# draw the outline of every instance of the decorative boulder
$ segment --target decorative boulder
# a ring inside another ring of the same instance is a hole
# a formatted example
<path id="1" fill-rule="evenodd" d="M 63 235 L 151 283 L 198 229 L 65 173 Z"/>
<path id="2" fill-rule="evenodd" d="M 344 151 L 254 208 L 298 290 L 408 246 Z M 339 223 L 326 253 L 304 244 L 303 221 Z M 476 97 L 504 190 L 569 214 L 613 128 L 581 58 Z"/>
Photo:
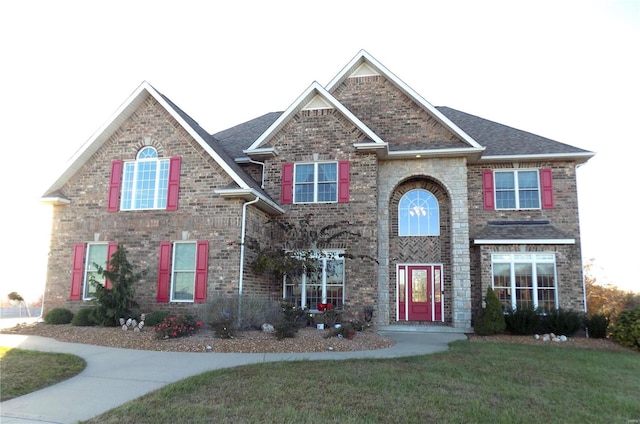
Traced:
<path id="1" fill-rule="evenodd" d="M 271 324 L 266 323 L 262 325 L 262 331 L 266 333 L 273 333 L 275 330 L 274 326 Z"/>

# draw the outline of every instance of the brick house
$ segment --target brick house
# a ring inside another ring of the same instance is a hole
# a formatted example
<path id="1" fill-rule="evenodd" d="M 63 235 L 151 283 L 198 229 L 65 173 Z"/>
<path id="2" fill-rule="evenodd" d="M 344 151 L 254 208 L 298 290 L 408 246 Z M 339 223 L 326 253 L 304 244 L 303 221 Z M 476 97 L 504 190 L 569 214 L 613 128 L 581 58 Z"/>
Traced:
<path id="1" fill-rule="evenodd" d="M 60 306 L 76 311 L 87 303 L 92 290 L 87 281 L 95 263 L 104 264 L 118 242 L 126 245 L 131 262 L 150 271 L 136 287 L 136 299 L 145 311 L 161 309 L 195 313 L 209 300 L 221 296 L 254 295 L 286 299 L 316 311 L 320 303 L 359 310 L 373 306 L 375 322 L 382 327 L 392 325 L 436 326 L 453 331 L 469 331 L 487 288 L 493 287 L 506 309 L 521 307 L 585 309 L 575 168 L 589 160 L 594 153 L 445 107 L 434 107 L 365 51 L 361 51 L 324 87 L 314 81 L 284 112 L 270 113 L 212 135 L 152 86 L 144 81 L 106 123 L 72 158 L 69 166 L 42 197 L 53 206 L 53 224 L 45 294 L 45 311 Z M 254 245 L 317 250 L 320 267 L 312 273 L 276 279 L 251 269 L 256 253 L 248 242 Z M 300 233 L 317 234 L 321 228 L 331 228 L 342 235 L 318 245 L 298 246 Z"/>

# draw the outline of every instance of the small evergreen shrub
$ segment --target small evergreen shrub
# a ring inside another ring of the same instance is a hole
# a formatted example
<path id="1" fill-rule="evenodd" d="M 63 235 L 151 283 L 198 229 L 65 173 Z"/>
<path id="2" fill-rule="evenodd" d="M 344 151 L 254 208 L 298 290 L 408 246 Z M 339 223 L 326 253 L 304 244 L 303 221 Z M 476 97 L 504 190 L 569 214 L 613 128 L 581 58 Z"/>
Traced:
<path id="1" fill-rule="evenodd" d="M 621 311 L 616 318 L 612 333 L 612 337 L 615 342 L 623 346 L 627 346 L 636 350 L 640 350 L 640 305 L 639 305 L 632 308 Z"/>
<path id="2" fill-rule="evenodd" d="M 71 323 L 74 326 L 94 326 L 97 324 L 93 318 L 93 308 L 86 307 L 79 310 L 72 318 Z"/>
<path id="3" fill-rule="evenodd" d="M 177 314 L 168 316 L 161 322 L 153 327 L 157 339 L 167 339 L 183 337 L 194 334 L 202 327 L 203 323 L 188 315 Z"/>
<path id="4" fill-rule="evenodd" d="M 485 308 L 480 309 L 477 317 L 474 323 L 474 332 L 478 335 L 492 335 L 504 332 L 506 326 L 505 317 L 502 311 L 502 304 L 491 287 L 488 287 L 485 299 Z"/>
<path id="5" fill-rule="evenodd" d="M 306 324 L 307 313 L 304 309 L 296 307 L 293 303 L 287 302 L 281 302 L 281 316 L 278 321 L 274 324 L 275 336 L 280 340 L 287 338 L 294 338 L 299 328 L 304 324 Z"/>
<path id="6" fill-rule="evenodd" d="M 215 331 L 216 337 L 224 339 L 229 339 L 235 337 L 236 329 L 235 320 L 230 312 L 222 312 L 218 318 L 211 323 L 211 328 Z"/>
<path id="7" fill-rule="evenodd" d="M 589 337 L 594 338 L 607 338 L 607 332 L 610 322 L 608 316 L 604 314 L 597 313 L 593 314 L 586 318 L 585 323 L 585 327 L 587 328 Z"/>
<path id="8" fill-rule="evenodd" d="M 557 335 L 561 335 L 572 336 L 579 330 L 582 328 L 584 323 L 583 314 L 573 310 L 559 308 L 551 312 L 541 315 L 541 332 L 549 333 L 553 333 Z"/>
<path id="9" fill-rule="evenodd" d="M 58 325 L 64 324 L 68 324 L 72 321 L 74 314 L 70 310 L 63 308 L 55 308 L 45 314 L 44 319 L 47 324 Z"/>
<path id="10" fill-rule="evenodd" d="M 511 334 L 522 335 L 531 335 L 539 331 L 541 322 L 540 315 L 534 308 L 521 308 L 517 310 L 508 312 L 505 317 L 506 327 Z"/>
<path id="11" fill-rule="evenodd" d="M 169 311 L 160 310 L 156 310 L 149 313 L 145 314 L 145 326 L 151 327 L 155 326 L 159 324 L 166 318 L 170 315 Z"/>

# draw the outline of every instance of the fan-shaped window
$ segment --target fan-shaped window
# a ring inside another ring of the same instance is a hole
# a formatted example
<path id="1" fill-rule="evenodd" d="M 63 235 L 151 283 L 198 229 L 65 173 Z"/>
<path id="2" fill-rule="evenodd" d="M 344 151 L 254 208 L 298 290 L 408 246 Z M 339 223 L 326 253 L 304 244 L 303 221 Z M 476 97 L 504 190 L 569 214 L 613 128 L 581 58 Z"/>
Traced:
<path id="1" fill-rule="evenodd" d="M 420 189 L 416 189 L 408 192 L 401 198 L 398 207 L 398 228 L 399 236 L 436 236 L 440 234 L 439 215 L 439 205 L 437 200 L 433 194 L 426 190 Z"/>

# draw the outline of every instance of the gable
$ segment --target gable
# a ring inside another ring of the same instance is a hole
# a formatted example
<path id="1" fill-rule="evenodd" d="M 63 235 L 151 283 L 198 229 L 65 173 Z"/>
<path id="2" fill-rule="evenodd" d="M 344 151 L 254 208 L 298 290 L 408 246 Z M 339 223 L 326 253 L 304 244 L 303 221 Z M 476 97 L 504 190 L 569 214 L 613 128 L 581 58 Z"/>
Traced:
<path id="1" fill-rule="evenodd" d="M 332 94 L 370 128 L 389 144 L 389 151 L 468 148 L 468 144 L 462 140 L 460 136 L 434 118 L 434 116 L 414 101 L 382 75 L 374 75 L 360 76 L 358 72 L 364 64 L 353 75 L 347 78 L 336 88 Z"/>

